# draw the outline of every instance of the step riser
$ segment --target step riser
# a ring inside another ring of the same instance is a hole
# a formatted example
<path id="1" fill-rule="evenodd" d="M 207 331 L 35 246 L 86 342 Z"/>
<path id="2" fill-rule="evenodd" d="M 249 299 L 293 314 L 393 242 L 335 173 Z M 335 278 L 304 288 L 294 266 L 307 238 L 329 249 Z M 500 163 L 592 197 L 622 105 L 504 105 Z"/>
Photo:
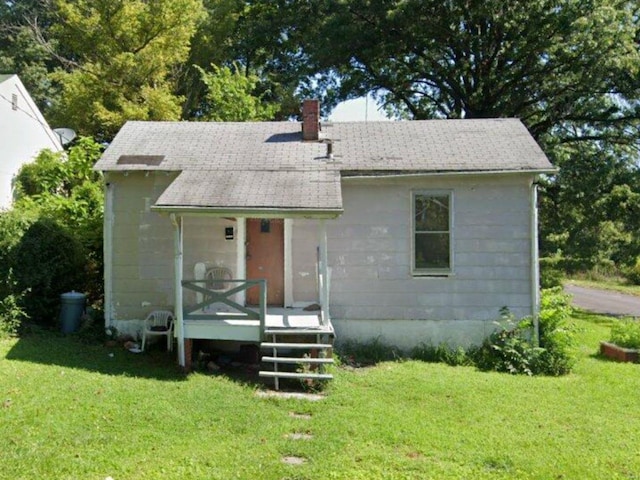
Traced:
<path id="1" fill-rule="evenodd" d="M 303 336 L 324 335 L 333 335 L 334 332 L 330 330 L 316 330 L 308 329 L 310 330 L 292 329 L 279 329 L 281 330 L 273 329 L 268 329 L 263 332 L 267 335 L 299 335 Z"/>
<path id="2" fill-rule="evenodd" d="M 260 371 L 258 375 L 262 377 L 279 378 L 287 378 L 308 379 L 329 380 L 333 379 L 333 375 L 329 374 L 319 374 L 305 373 L 283 372 Z"/>
<path id="3" fill-rule="evenodd" d="M 333 347 L 331 344 L 292 343 L 279 343 L 265 342 L 260 345 L 262 349 L 270 348 L 283 349 L 329 349 Z"/>
<path id="4" fill-rule="evenodd" d="M 300 363 L 309 364 L 333 364 L 334 362 L 332 358 L 307 358 L 285 357 L 262 357 L 262 362 L 274 363 L 285 364 L 296 364 Z"/>

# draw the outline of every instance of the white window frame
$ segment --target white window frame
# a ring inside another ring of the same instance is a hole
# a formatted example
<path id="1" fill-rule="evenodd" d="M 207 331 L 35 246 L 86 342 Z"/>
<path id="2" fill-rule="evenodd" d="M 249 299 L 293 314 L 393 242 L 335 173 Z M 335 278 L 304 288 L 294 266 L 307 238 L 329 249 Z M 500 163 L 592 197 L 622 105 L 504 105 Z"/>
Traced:
<path id="1" fill-rule="evenodd" d="M 412 190 L 410 197 L 411 205 L 410 209 L 411 215 L 410 229 L 411 247 L 411 272 L 413 276 L 450 276 L 454 274 L 454 194 L 453 190 Z M 416 267 L 415 248 L 416 225 L 415 224 L 415 200 L 417 196 L 426 196 L 430 197 L 447 196 L 449 200 L 449 227 L 448 231 L 449 235 L 449 268 L 432 268 L 428 269 Z"/>

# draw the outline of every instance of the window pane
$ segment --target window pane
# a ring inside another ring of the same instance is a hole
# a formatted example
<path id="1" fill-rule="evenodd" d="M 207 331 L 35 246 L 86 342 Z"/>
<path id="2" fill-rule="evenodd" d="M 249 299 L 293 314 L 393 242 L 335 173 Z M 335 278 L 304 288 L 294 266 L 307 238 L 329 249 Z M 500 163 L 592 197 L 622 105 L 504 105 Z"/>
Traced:
<path id="1" fill-rule="evenodd" d="M 416 231 L 449 231 L 449 196 L 431 196 L 415 195 L 415 227 Z"/>
<path id="2" fill-rule="evenodd" d="M 450 269 L 450 262 L 449 233 L 420 233 L 415 235 L 415 269 Z"/>

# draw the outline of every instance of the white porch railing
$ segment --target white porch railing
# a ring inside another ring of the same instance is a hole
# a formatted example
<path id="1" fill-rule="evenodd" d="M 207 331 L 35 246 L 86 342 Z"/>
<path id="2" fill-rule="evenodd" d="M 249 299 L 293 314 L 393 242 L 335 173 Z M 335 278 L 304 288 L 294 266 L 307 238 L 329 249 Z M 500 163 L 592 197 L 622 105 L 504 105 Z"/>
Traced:
<path id="1" fill-rule="evenodd" d="M 207 280 L 182 280 L 183 288 L 202 294 L 203 301 L 190 306 L 183 305 L 183 320 L 233 320 L 238 322 L 247 321 L 252 323 L 259 322 L 260 336 L 264 336 L 267 301 L 267 289 L 266 280 L 262 279 L 256 280 L 236 279 L 226 280 L 223 282 L 239 285 L 223 291 L 206 288 Z M 256 309 L 252 309 L 238 303 L 231 298 L 236 294 L 255 287 L 259 288 L 259 303 Z M 210 306 L 217 303 L 221 303 L 234 310 L 231 311 L 208 311 Z"/>

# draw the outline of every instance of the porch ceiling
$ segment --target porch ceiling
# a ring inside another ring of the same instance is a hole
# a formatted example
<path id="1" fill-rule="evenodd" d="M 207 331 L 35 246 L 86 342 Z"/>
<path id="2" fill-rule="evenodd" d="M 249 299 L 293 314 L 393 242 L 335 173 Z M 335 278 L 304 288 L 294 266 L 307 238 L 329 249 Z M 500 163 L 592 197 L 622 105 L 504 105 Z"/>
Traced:
<path id="1" fill-rule="evenodd" d="M 280 212 L 297 212 L 312 216 L 334 217 L 343 212 L 340 177 L 339 171 L 325 170 L 286 170 L 282 171 L 230 170 L 184 171 L 173 181 L 161 195 L 154 206 L 153 210 L 180 212 L 195 212 L 252 214 Z"/>

